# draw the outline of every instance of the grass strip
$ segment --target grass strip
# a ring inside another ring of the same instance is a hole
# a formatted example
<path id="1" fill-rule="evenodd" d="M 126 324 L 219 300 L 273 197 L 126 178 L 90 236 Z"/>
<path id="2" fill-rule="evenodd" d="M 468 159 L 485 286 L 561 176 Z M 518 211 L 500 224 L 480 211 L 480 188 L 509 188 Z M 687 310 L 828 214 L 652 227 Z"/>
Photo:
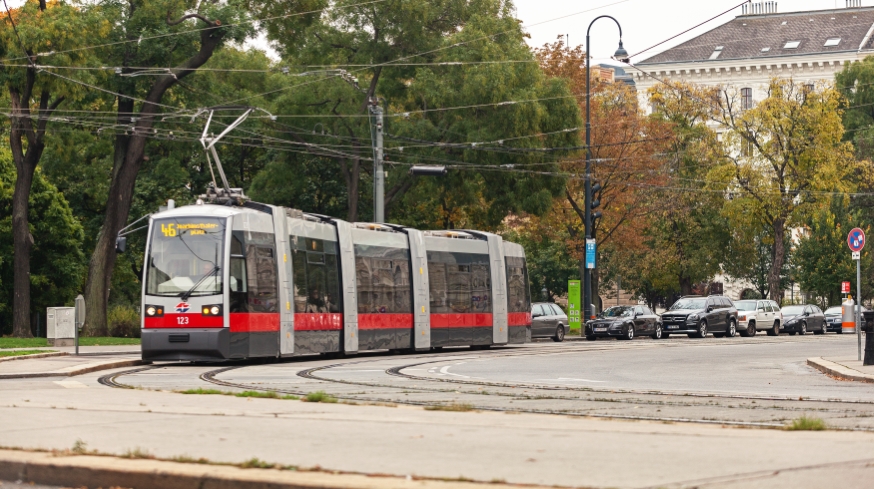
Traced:
<path id="1" fill-rule="evenodd" d="M 49 350 L 14 350 L 10 351 L 0 351 L 0 357 L 5 357 L 22 356 L 40 354 L 50 353 L 54 353 L 57 351 Z"/>
<path id="2" fill-rule="evenodd" d="M 307 402 L 337 403 L 338 399 L 328 394 L 323 391 L 315 391 L 307 394 L 303 400 Z"/>
<path id="3" fill-rule="evenodd" d="M 272 391 L 252 391 L 234 392 L 211 389 L 198 388 L 181 391 L 174 391 L 178 393 L 190 395 L 222 395 L 249 398 L 262 398 L 288 400 L 299 400 L 299 397 L 291 395 L 281 395 Z"/>
<path id="4" fill-rule="evenodd" d="M 79 342 L 80 346 L 110 346 L 137 345 L 141 344 L 141 340 L 137 338 L 92 337 L 80 337 Z M 46 338 L 24 338 L 2 337 L 0 340 L 0 349 L 23 348 L 37 348 L 49 346 Z"/>
<path id="5" fill-rule="evenodd" d="M 454 403 L 446 405 L 434 405 L 426 406 L 424 410 L 433 411 L 439 411 L 462 412 L 467 412 L 472 411 L 475 409 L 473 405 L 464 403 Z"/>
<path id="6" fill-rule="evenodd" d="M 794 420 L 785 429 L 789 431 L 820 431 L 829 429 L 826 422 L 819 418 L 813 417 L 802 416 Z"/>

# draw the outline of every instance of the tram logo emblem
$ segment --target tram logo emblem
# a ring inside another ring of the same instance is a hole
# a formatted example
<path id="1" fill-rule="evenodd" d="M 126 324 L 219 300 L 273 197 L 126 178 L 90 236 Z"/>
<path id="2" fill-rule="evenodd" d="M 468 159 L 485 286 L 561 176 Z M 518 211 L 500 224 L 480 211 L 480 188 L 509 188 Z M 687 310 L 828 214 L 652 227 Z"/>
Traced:
<path id="1" fill-rule="evenodd" d="M 187 313 L 189 310 L 191 306 L 186 302 L 179 302 L 175 307 L 175 311 L 178 313 Z"/>

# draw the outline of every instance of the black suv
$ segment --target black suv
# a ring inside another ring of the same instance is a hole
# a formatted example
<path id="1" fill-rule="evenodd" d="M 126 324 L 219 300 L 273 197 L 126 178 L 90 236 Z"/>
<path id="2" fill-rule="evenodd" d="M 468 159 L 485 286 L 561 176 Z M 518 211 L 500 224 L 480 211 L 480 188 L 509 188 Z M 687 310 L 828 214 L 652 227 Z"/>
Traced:
<path id="1" fill-rule="evenodd" d="M 690 338 L 705 338 L 709 332 L 715 337 L 735 337 L 737 330 L 737 323 L 738 311 L 729 298 L 722 296 L 711 296 L 707 297 L 695 296 L 686 296 L 676 301 L 667 312 L 661 314 L 664 331 L 663 335 L 666 337 L 674 333 L 687 333 Z"/>

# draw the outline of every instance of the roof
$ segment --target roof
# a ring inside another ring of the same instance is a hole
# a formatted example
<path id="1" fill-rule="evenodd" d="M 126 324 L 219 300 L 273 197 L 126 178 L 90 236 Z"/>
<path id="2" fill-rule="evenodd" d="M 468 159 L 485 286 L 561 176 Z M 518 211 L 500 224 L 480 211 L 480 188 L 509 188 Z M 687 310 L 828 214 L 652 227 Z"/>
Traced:
<path id="1" fill-rule="evenodd" d="M 740 16 L 699 36 L 638 63 L 644 65 L 684 62 L 700 62 L 709 61 L 719 46 L 723 46 L 716 60 L 756 59 L 858 51 L 872 48 L 871 30 L 874 25 L 874 7 L 856 8 Z M 840 42 L 833 46 L 824 46 L 827 40 L 840 37 Z M 798 40 L 798 46 L 794 49 L 785 49 L 786 43 Z"/>

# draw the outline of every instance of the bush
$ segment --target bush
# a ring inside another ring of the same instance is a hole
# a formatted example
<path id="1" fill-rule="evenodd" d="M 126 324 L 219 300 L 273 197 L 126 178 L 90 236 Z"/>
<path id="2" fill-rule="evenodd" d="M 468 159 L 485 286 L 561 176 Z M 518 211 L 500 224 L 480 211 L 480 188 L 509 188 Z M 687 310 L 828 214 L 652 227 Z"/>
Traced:
<path id="1" fill-rule="evenodd" d="M 140 338 L 141 330 L 140 315 L 133 307 L 129 306 L 118 305 L 114 306 L 109 309 L 107 318 L 109 333 L 111 337 L 132 338 Z"/>

